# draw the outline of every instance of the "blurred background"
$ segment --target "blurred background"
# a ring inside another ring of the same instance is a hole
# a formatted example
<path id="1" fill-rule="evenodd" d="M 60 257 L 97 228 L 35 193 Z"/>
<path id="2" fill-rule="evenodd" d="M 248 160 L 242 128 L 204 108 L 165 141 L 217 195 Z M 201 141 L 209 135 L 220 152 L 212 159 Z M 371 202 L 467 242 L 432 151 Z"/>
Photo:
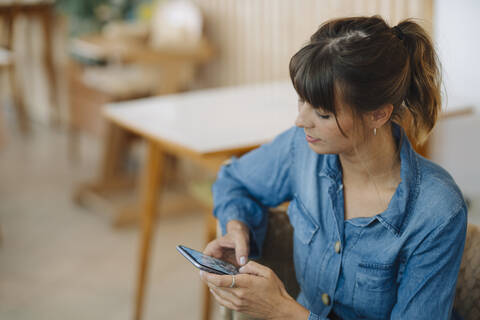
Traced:
<path id="1" fill-rule="evenodd" d="M 0 319 L 129 319 L 134 318 L 141 228 L 138 214 L 117 214 L 119 208 L 138 202 L 140 173 L 146 157 L 146 143 L 137 135 L 125 132 L 113 143 L 111 126 L 101 113 L 105 105 L 208 89 L 260 84 L 288 80 L 288 60 L 308 39 L 321 23 L 330 18 L 355 15 L 382 15 L 392 26 L 406 17 L 415 18 L 430 32 L 438 49 L 444 72 L 444 113 L 425 148 L 419 151 L 450 170 L 470 204 L 470 222 L 480 224 L 480 150 L 478 142 L 480 135 L 480 63 L 477 57 L 480 4 L 477 0 L 307 0 L 61 0 L 56 1 L 26 0 L 0 0 Z M 143 319 L 205 319 L 205 304 L 209 302 L 210 319 L 224 319 L 225 315 L 212 303 L 207 301 L 196 270 L 175 251 L 175 244 L 184 243 L 201 250 L 212 235 L 207 217 L 211 207 L 209 189 L 216 170 L 207 170 L 190 158 L 168 157 L 160 204 L 155 221 L 150 263 L 143 301 Z M 123 152 L 121 158 L 104 156 L 112 145 Z M 116 178 L 100 185 L 98 181 L 110 174 Z M 212 114 L 205 126 L 214 125 L 217 119 Z"/>

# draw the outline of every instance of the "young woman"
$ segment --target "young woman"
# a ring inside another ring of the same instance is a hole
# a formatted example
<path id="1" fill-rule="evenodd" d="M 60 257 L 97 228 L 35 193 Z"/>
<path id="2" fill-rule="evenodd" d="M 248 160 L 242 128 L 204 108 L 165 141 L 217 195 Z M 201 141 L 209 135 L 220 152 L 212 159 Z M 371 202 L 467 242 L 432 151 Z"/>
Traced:
<path id="1" fill-rule="evenodd" d="M 223 167 L 213 188 L 215 205 L 214 213 L 221 223 L 224 236 L 208 244 L 205 253 L 223 259 L 233 258 L 240 267 L 240 274 L 233 277 L 202 273 L 201 278 L 208 284 L 218 303 L 257 318 L 278 319 L 447 319 L 451 317 L 456 282 L 466 235 L 467 209 L 461 193 L 450 175 L 440 167 L 418 155 L 412 148 L 407 135 L 416 143 L 423 142 L 435 124 L 440 108 L 440 74 L 436 55 L 430 39 L 419 25 L 407 19 L 391 29 L 382 18 L 375 16 L 338 19 L 323 24 L 306 45 L 293 56 L 290 63 L 290 77 L 299 97 L 296 126 L 281 134 L 273 141 Z M 295 299 L 287 294 L 282 283 L 270 269 L 247 259 L 260 254 L 266 231 L 267 219 L 264 208 L 277 206 L 285 201 L 291 201 L 287 212 L 294 231 L 294 262 L 301 293 Z"/>

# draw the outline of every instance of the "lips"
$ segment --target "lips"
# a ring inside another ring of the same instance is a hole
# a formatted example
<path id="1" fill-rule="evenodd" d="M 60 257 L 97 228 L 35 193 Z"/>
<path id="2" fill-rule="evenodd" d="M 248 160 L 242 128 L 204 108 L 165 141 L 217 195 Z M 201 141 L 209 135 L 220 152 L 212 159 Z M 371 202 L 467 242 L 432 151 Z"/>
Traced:
<path id="1" fill-rule="evenodd" d="M 320 139 L 319 139 L 312 137 L 308 135 L 306 135 L 306 138 L 307 142 L 312 143 L 316 142 L 322 140 Z"/>

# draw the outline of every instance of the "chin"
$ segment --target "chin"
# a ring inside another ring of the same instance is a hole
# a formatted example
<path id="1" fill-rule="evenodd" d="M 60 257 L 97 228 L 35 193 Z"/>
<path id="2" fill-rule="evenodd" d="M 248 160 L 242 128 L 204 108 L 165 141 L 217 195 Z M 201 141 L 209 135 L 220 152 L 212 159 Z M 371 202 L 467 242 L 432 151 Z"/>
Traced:
<path id="1" fill-rule="evenodd" d="M 315 153 L 322 154 L 334 154 L 338 153 L 337 151 L 332 149 L 325 146 L 321 146 L 309 144 L 310 149 L 312 149 Z"/>

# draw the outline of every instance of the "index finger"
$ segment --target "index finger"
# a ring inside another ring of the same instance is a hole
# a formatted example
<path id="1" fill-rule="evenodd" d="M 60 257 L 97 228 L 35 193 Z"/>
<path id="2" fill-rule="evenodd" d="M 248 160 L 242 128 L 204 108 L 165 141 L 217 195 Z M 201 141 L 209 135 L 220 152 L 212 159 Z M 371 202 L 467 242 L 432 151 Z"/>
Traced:
<path id="1" fill-rule="evenodd" d="M 214 240 L 209 243 L 208 244 L 204 250 L 203 253 L 207 255 L 212 256 L 219 258 L 222 254 L 222 250 L 225 248 L 234 248 L 235 246 L 234 242 L 226 239 L 222 237 Z"/>

